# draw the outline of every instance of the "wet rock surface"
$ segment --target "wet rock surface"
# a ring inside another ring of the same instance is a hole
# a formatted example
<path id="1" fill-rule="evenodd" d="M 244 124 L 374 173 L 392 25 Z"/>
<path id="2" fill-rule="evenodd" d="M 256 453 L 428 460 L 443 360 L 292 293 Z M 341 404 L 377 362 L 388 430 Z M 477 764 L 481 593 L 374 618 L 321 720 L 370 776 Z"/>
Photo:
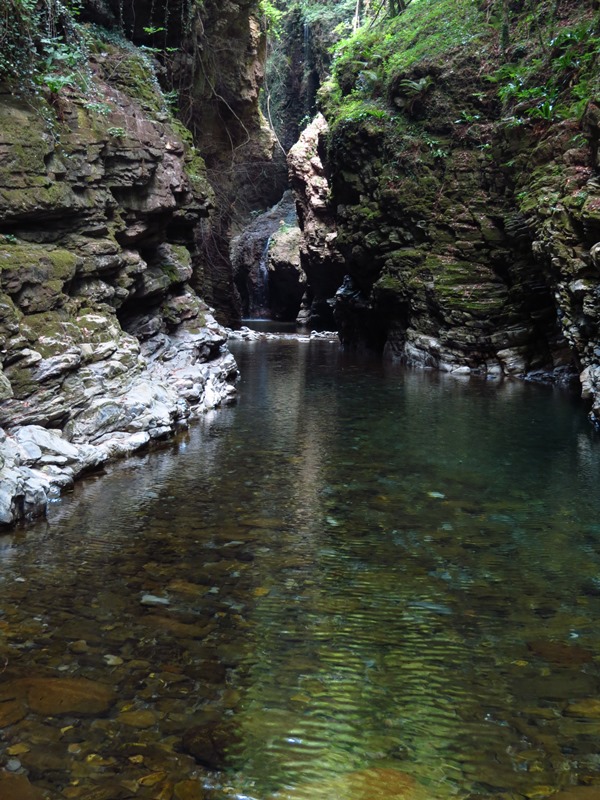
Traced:
<path id="1" fill-rule="evenodd" d="M 99 119 L 78 94 L 65 92 L 57 121 L 45 116 L 42 98 L 31 105 L 9 94 L 1 94 L 0 109 L 0 526 L 43 513 L 48 501 L 82 474 L 172 434 L 192 416 L 231 400 L 238 371 L 226 347 L 226 333 L 215 321 L 212 311 L 196 294 L 189 284 L 200 265 L 195 228 L 207 215 L 213 198 L 201 159 L 186 141 L 167 110 L 149 60 L 131 48 L 108 44 L 93 64 L 96 86 L 110 101 L 110 112 Z"/>
<path id="2" fill-rule="evenodd" d="M 337 246 L 337 234 L 334 207 L 331 202 L 330 187 L 322 157 L 325 133 L 329 129 L 325 119 L 320 113 L 302 133 L 298 141 L 288 152 L 288 165 L 291 185 L 296 196 L 299 224 L 302 234 L 300 245 L 300 262 L 307 279 L 307 291 L 304 297 L 298 319 L 301 324 L 322 329 L 333 329 L 337 326 L 333 318 L 333 305 L 336 293 L 340 286 L 347 271 L 342 253 Z"/>
<path id="3" fill-rule="evenodd" d="M 0 772 L 0 797 L 4 800 L 48 800 L 51 796 L 42 790 L 33 786 L 24 775 L 11 774 L 10 772 Z"/>
<path id="4" fill-rule="evenodd" d="M 304 291 L 305 277 L 299 264 L 298 247 L 295 201 L 289 190 L 272 209 L 256 217 L 242 232 L 232 239 L 231 254 L 234 278 L 242 303 L 242 316 L 247 317 L 262 317 L 289 320 L 295 319 Z"/>
<path id="5" fill-rule="evenodd" d="M 284 224 L 272 235 L 268 252 L 267 266 L 269 273 L 270 295 L 270 308 L 272 317 L 277 320 L 291 321 L 297 320 L 303 300 L 306 294 L 306 277 L 301 266 L 300 249 L 302 238 L 300 230 L 294 218 L 293 224 Z"/>
<path id="6" fill-rule="evenodd" d="M 228 336 L 231 341 L 255 342 L 268 340 L 273 341 L 287 339 L 300 342 L 308 342 L 312 340 L 325 340 L 339 344 L 339 338 L 336 331 L 315 331 L 295 333 L 290 334 L 286 333 L 276 333 L 252 329 L 247 326 L 242 326 L 238 329 L 234 330 L 230 330 Z"/>
<path id="7" fill-rule="evenodd" d="M 25 709 L 39 715 L 48 716 L 57 716 L 75 714 L 79 716 L 98 715 L 109 710 L 116 701 L 116 696 L 111 687 L 84 679 L 24 678 L 1 684 L 0 692 L 1 702 L 12 701 L 23 705 Z"/>
<path id="8" fill-rule="evenodd" d="M 226 756 L 228 751 L 236 742 L 236 735 L 235 726 L 230 722 L 224 722 L 217 724 L 213 721 L 203 726 L 195 727 L 187 731 L 182 740 L 182 746 L 185 752 L 189 753 L 202 765 L 212 770 L 222 770 L 226 765 Z"/>

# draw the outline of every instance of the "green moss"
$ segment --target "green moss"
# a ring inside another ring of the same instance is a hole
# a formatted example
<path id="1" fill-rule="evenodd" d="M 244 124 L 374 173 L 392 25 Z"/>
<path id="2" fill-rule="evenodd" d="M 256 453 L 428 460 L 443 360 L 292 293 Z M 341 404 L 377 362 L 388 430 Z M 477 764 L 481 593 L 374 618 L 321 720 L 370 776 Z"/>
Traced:
<path id="1" fill-rule="evenodd" d="M 405 13 L 394 23 L 382 44 L 388 60 L 388 72 L 403 71 L 422 59 L 437 60 L 450 51 L 467 47 L 484 34 L 485 29 L 484 18 L 479 9 L 479 3 L 475 0 L 463 0 L 459 3 L 454 0 L 437 0 L 438 2 L 426 4 L 417 2 L 408 7 Z"/>
<path id="2" fill-rule="evenodd" d="M 206 173 L 206 166 L 204 160 L 194 145 L 193 136 L 191 132 L 180 120 L 173 116 L 169 120 L 169 125 L 177 136 L 180 138 L 184 145 L 185 152 L 184 157 L 185 170 L 191 184 L 193 192 L 197 195 L 212 200 L 214 195 L 213 190 L 208 181 Z"/>
<path id="3" fill-rule="evenodd" d="M 429 217 L 439 197 L 441 185 L 440 179 L 431 171 L 420 164 L 421 174 L 407 175 L 400 177 L 383 174 L 380 182 L 379 193 L 380 200 L 386 204 L 388 213 L 393 213 L 398 219 L 408 213 L 412 218 Z"/>
<path id="4" fill-rule="evenodd" d="M 74 277 L 78 260 L 76 255 L 69 251 L 62 249 L 58 249 L 48 251 L 48 257 L 52 265 L 52 275 L 57 279 L 64 281 L 68 281 Z"/>
<path id="5" fill-rule="evenodd" d="M 541 210 L 554 208 L 559 202 L 564 192 L 565 179 L 567 171 L 564 163 L 552 161 L 552 152 L 549 150 L 546 162 L 534 168 L 529 175 L 525 172 L 523 176 L 524 187 L 519 186 L 515 196 L 519 209 L 525 214 L 531 214 Z M 534 156 L 539 160 L 539 153 L 534 152 Z"/>
<path id="6" fill-rule="evenodd" d="M 23 399 L 30 396 L 39 389 L 39 385 L 38 381 L 33 379 L 31 369 L 27 367 L 20 367 L 18 365 L 8 367 L 5 371 L 13 392 L 13 396 L 17 399 Z"/>
<path id="7" fill-rule="evenodd" d="M 41 100 L 33 100 L 29 103 L 3 94 L 0 106 L 0 130 L 2 134 L 2 145 L 9 145 L 0 162 L 0 186 L 27 186 L 27 176 L 38 173 L 45 173 L 44 158 L 49 151 L 47 136 L 47 125 L 41 112 Z"/>
<path id="8" fill-rule="evenodd" d="M 135 100 L 148 112 L 155 114 L 165 111 L 165 102 L 153 69 L 148 58 L 141 52 L 129 47 L 118 47 L 112 44 L 106 44 L 106 51 L 109 55 L 109 64 L 106 70 L 108 81 Z"/>
<path id="9" fill-rule="evenodd" d="M 47 179 L 43 179 L 40 186 L 29 186 L 25 188 L 0 188 L 0 209 L 6 209 L 6 216 L 9 220 L 13 216 L 35 215 L 45 210 L 78 210 L 83 207 L 90 207 L 93 203 L 93 198 L 82 196 L 76 198 L 70 186 L 65 182 L 51 182 Z"/>
<path id="10" fill-rule="evenodd" d="M 93 309 L 84 308 L 80 312 L 72 321 L 80 330 L 84 332 L 87 338 L 97 336 L 99 341 L 111 338 L 111 332 L 107 324 L 106 318 L 102 315 L 98 315 L 97 311 Z"/>
<path id="11" fill-rule="evenodd" d="M 201 333 L 206 326 L 206 316 L 204 312 L 200 312 L 196 318 L 192 321 L 186 323 L 186 328 L 190 333 L 197 334 Z"/>
<path id="12" fill-rule="evenodd" d="M 590 230 L 594 230 L 596 234 L 600 234 L 600 197 L 595 196 L 586 198 L 582 207 L 582 218 L 589 227 Z"/>
<path id="13" fill-rule="evenodd" d="M 507 301 L 507 287 L 490 268 L 480 264 L 453 261 L 445 257 L 430 256 L 426 260 L 426 266 L 431 272 L 434 284 L 434 290 L 440 306 L 444 309 L 457 311 L 484 318 L 503 309 Z"/>
<path id="14" fill-rule="evenodd" d="M 33 348 L 46 358 L 62 353 L 67 346 L 73 343 L 79 343 L 83 340 L 81 334 L 68 312 L 64 309 L 59 309 L 28 315 L 24 318 L 21 328 L 22 332 L 27 338 Z"/>
<path id="15" fill-rule="evenodd" d="M 348 212 L 351 216 L 352 220 L 355 225 L 364 225 L 368 227 L 372 227 L 373 223 L 377 223 L 382 217 L 382 211 L 376 203 L 364 203 L 366 204 L 354 207 Z"/>
<path id="16" fill-rule="evenodd" d="M 561 200 L 562 205 L 571 210 L 580 210 L 584 207 L 589 195 L 587 191 L 583 190 L 579 190 L 572 194 L 564 197 Z"/>
<path id="17" fill-rule="evenodd" d="M 36 285 L 43 284 L 48 295 L 57 294 L 62 292 L 64 284 L 73 278 L 76 272 L 77 258 L 73 253 L 62 249 L 54 249 L 44 246 L 27 243 L 11 243 L 0 246 L 0 287 L 5 291 L 11 294 L 18 292 L 25 285 Z"/>
<path id="18" fill-rule="evenodd" d="M 429 270 L 423 267 L 426 252 L 417 248 L 405 247 L 388 254 L 382 273 L 373 286 L 374 295 L 383 297 L 392 295 L 396 299 L 406 300 L 412 295 L 422 295 L 431 281 L 431 274 Z"/>
<path id="19" fill-rule="evenodd" d="M 339 123 L 356 122 L 368 122 L 375 123 L 378 121 L 382 123 L 389 121 L 390 117 L 387 109 L 370 100 L 367 100 L 354 96 L 342 99 L 336 111 L 336 117 L 330 121 L 330 127 L 335 128 Z"/>
<path id="20" fill-rule="evenodd" d="M 171 262 L 164 262 L 157 266 L 163 274 L 167 277 L 170 283 L 176 283 L 178 279 L 178 272 L 177 268 L 175 264 Z"/>
<path id="21" fill-rule="evenodd" d="M 390 253 L 386 265 L 386 269 L 395 272 L 404 269 L 410 269 L 423 263 L 426 254 L 422 250 L 407 247 L 394 251 Z"/>
<path id="22" fill-rule="evenodd" d="M 338 50 L 334 65 L 334 75 L 343 95 L 355 90 L 369 96 L 388 85 L 397 73 L 404 72 L 418 61 L 438 59 L 445 53 L 466 46 L 485 32 L 485 17 L 480 13 L 477 0 L 465 0 L 459 3 L 454 0 L 437 0 L 437 2 L 412 2 L 405 12 L 385 25 L 369 26 L 343 42 Z"/>
<path id="23" fill-rule="evenodd" d="M 376 282 L 373 287 L 375 291 L 383 291 L 398 295 L 402 294 L 405 290 L 406 287 L 404 282 L 399 277 L 388 274 L 383 274 Z"/>
<path id="24" fill-rule="evenodd" d="M 182 245 L 174 245 L 170 245 L 171 250 L 178 261 L 186 267 L 191 266 L 191 255 L 189 250 L 186 246 Z"/>
<path id="25" fill-rule="evenodd" d="M 0 292 L 0 350 L 5 348 L 7 340 L 11 338 L 18 329 L 23 317 L 22 313 L 15 305 L 9 295 Z"/>
<path id="26" fill-rule="evenodd" d="M 191 150 L 187 148 L 184 161 L 186 173 L 190 181 L 190 183 L 195 194 L 212 200 L 214 194 L 213 190 L 208 181 L 206 174 L 206 168 L 205 163 L 197 150 L 194 148 Z"/>

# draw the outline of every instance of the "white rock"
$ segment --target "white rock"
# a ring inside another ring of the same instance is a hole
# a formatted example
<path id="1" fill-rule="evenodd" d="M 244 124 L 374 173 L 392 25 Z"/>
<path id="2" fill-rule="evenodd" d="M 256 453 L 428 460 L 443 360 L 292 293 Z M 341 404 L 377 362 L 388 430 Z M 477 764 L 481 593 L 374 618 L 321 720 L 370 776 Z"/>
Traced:
<path id="1" fill-rule="evenodd" d="M 21 443 L 31 442 L 44 452 L 56 453 L 72 461 L 79 460 L 79 449 L 74 445 L 64 439 L 59 431 L 46 429 L 40 426 L 32 425 L 21 427 L 16 433 L 14 438 Z"/>
<path id="2" fill-rule="evenodd" d="M 167 598 L 154 595 L 150 594 L 144 594 L 141 599 L 141 605 L 154 606 L 158 605 L 161 606 L 165 606 L 170 605 L 170 600 Z"/>

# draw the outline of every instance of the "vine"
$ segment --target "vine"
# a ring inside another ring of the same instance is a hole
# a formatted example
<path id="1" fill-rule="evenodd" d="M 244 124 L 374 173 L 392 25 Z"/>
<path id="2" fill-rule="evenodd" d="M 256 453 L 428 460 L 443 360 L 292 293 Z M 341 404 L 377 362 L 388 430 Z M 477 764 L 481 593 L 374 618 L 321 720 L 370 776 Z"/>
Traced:
<path id="1" fill-rule="evenodd" d="M 38 24 L 35 0 L 1 0 L 0 5 L 0 81 L 12 85 L 17 85 L 23 81 L 31 82 L 34 73 L 35 55 L 35 46 L 34 39 Z"/>
<path id="2" fill-rule="evenodd" d="M 36 92 L 38 87 L 48 91 L 52 100 L 66 85 L 75 84 L 85 90 L 89 84 L 90 76 L 87 64 L 88 56 L 85 32 L 77 20 L 80 10 L 80 0 L 70 0 L 64 3 L 59 0 L 45 0 L 41 3 L 30 0 L 0 0 L 0 81 L 17 93 Z"/>

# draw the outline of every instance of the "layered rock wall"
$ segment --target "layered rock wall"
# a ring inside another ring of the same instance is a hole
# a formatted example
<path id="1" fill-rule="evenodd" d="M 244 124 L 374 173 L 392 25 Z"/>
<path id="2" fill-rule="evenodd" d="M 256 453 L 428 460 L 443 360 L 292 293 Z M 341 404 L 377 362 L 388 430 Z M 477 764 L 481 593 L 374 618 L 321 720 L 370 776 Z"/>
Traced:
<path id="1" fill-rule="evenodd" d="M 188 132 L 169 113 L 149 59 L 126 42 L 112 36 L 98 43 L 90 58 L 88 93 L 67 84 L 58 92 L 18 97 L 6 87 L 0 100 L 0 525 L 43 511 L 48 498 L 82 472 L 172 433 L 192 415 L 231 399 L 238 370 L 225 345 L 226 334 L 191 285 L 202 270 L 197 231 L 215 201 L 200 157 L 190 144 Z"/>
<path id="2" fill-rule="evenodd" d="M 174 81 L 179 93 L 179 105 L 186 122 L 200 146 L 207 166 L 207 176 L 215 193 L 217 210 L 203 225 L 202 245 L 206 267 L 203 281 L 194 285 L 217 310 L 219 320 L 230 325 L 238 322 L 242 313 L 241 302 L 235 286 L 230 256 L 230 239 L 239 233 L 254 212 L 266 210 L 280 199 L 286 187 L 285 159 L 260 109 L 259 99 L 264 77 L 264 63 L 266 55 L 266 33 L 256 0 L 246 0 L 236 3 L 209 0 L 198 9 L 195 35 L 186 38 L 181 57 L 174 63 Z"/>
<path id="3" fill-rule="evenodd" d="M 430 47 L 406 34 L 407 54 L 384 50 L 383 37 L 366 31 L 364 44 L 339 61 L 335 81 L 323 93 L 325 120 L 310 127 L 290 154 L 289 162 L 304 233 L 302 252 L 310 289 L 333 301 L 342 340 L 348 344 L 364 343 L 406 363 L 457 372 L 569 381 L 579 375 L 585 396 L 592 398 L 594 418 L 600 418 L 598 302 L 600 288 L 598 207 L 600 203 L 598 70 L 589 66 L 598 60 L 590 44 L 595 18 L 591 5 L 575 7 L 559 3 L 554 45 L 533 62 L 525 49 L 503 54 L 486 27 L 491 14 L 469 9 L 469 25 L 448 27 L 448 38 L 461 32 L 464 42 L 454 49 L 444 41 L 441 58 L 428 55 L 439 43 L 440 20 L 428 28 L 428 15 L 438 13 L 433 3 L 390 25 L 390 41 L 402 41 L 403 30 L 413 25 Z M 524 100 L 510 105 L 500 103 L 497 85 L 506 79 L 505 96 L 512 92 Z M 555 87 L 552 102 L 529 99 L 550 95 L 542 80 Z M 419 53 L 410 52 L 411 41 L 420 42 Z M 520 17 L 515 12 L 514 31 L 519 34 Z M 509 85 L 506 74 L 522 76 Z M 410 66 L 388 68 L 385 62 Z"/>
<path id="4" fill-rule="evenodd" d="M 286 188 L 285 159 L 260 109 L 259 97 L 263 83 L 267 43 L 265 21 L 258 0 L 206 0 L 132 1 L 125 4 L 116 0 L 83 2 L 83 18 L 105 26 L 121 28 L 131 42 L 151 53 L 157 64 L 161 85 L 166 89 L 179 117 L 190 131 L 206 165 L 206 176 L 215 195 L 214 210 L 202 221 L 199 242 L 204 269 L 195 271 L 191 282 L 194 288 L 213 307 L 220 322 L 233 325 L 240 320 L 241 306 L 234 282 L 229 254 L 230 239 L 240 232 L 252 212 L 265 210 L 278 201 Z"/>
<path id="5" fill-rule="evenodd" d="M 330 183 L 327 177 L 321 153 L 325 142 L 324 136 L 329 127 L 322 114 L 318 114 L 288 153 L 290 182 L 296 197 L 297 215 L 302 234 L 300 242 L 300 264 L 307 277 L 307 287 L 299 320 L 308 327 L 329 329 L 333 327 L 333 301 L 337 290 L 341 285 L 347 270 L 344 258 L 337 245 L 337 224 L 334 207 L 330 197 Z"/>

